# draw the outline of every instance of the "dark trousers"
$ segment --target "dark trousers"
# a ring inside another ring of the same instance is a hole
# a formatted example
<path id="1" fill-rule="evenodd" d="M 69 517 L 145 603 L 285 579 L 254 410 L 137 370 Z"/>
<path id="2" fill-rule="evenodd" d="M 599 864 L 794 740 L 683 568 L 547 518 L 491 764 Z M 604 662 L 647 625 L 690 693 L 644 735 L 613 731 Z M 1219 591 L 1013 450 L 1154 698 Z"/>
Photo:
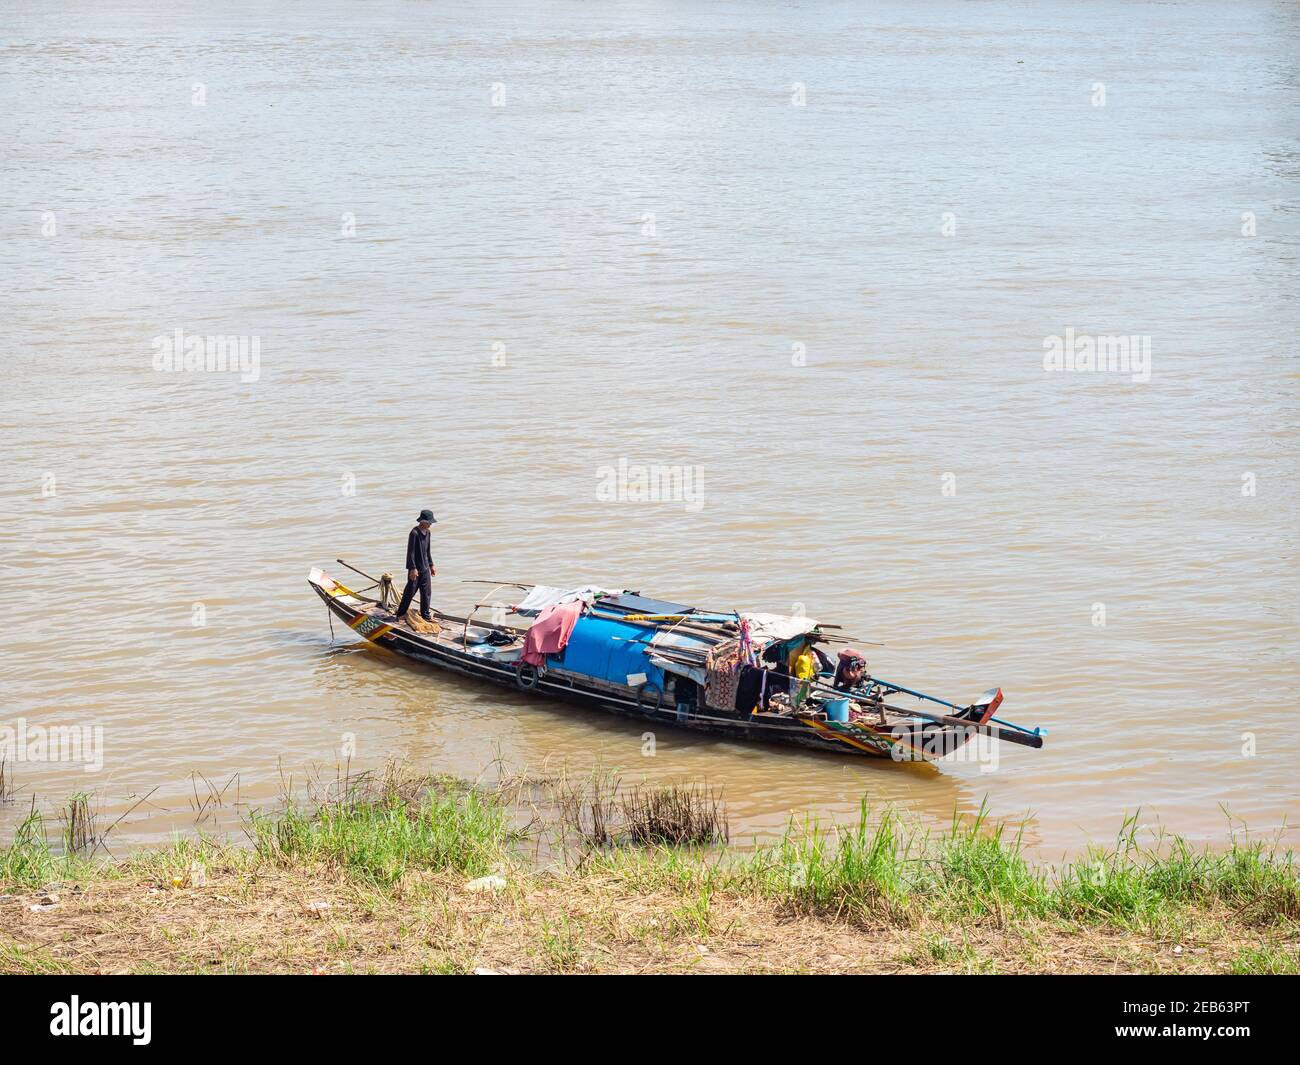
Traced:
<path id="1" fill-rule="evenodd" d="M 404 617 L 411 604 L 417 588 L 420 596 L 420 614 L 423 619 L 430 621 L 431 580 L 431 573 L 417 571 L 417 580 L 413 581 L 408 577 L 396 615 L 400 617 Z"/>

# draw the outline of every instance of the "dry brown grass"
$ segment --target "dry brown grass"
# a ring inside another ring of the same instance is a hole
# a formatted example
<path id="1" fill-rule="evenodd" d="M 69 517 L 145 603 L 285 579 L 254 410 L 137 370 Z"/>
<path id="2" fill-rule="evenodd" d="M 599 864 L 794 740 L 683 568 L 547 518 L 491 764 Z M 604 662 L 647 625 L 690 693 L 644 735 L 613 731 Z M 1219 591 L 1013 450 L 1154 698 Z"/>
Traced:
<path id="1" fill-rule="evenodd" d="M 84 801 L 68 806 L 61 836 L 71 855 L 55 854 L 35 813 L 0 859 L 0 973 L 416 972 L 663 973 L 721 972 L 913 973 L 1300 972 L 1294 865 L 1252 845 L 1216 857 L 1174 848 L 1160 861 L 1111 855 L 1102 878 L 1093 863 L 1049 880 L 1031 870 L 998 832 L 956 831 L 920 855 L 888 816 L 835 834 L 791 830 L 777 847 L 749 856 L 700 846 L 659 846 L 658 842 L 725 838 L 725 812 L 706 789 L 620 791 L 616 778 L 506 777 L 489 787 L 391 770 L 310 782 L 311 807 L 288 804 L 280 815 L 248 815 L 248 847 L 191 838 L 108 865 L 81 855 L 101 836 Z M 224 789 L 209 787 L 202 809 L 219 804 Z"/>
<path id="2" fill-rule="evenodd" d="M 558 827 L 561 842 L 588 848 L 608 848 L 623 845 L 690 845 L 709 846 L 729 841 L 729 820 L 720 792 L 703 784 L 625 785 L 617 775 L 598 770 L 576 780 L 564 773 L 554 777 L 506 776 L 496 784 L 496 793 L 516 806 L 525 805 L 533 811 L 537 821 Z"/>
<path id="3" fill-rule="evenodd" d="M 777 901 L 747 897 L 698 897 L 685 890 L 641 890 L 619 876 L 508 873 L 508 887 L 497 892 L 468 890 L 466 878 L 445 874 L 412 874 L 389 891 L 374 891 L 333 870 L 276 867 L 212 851 L 205 862 L 170 877 L 124 865 L 84 882 L 0 897 L 0 972 L 164 973 L 527 972 L 675 973 L 710 972 L 920 973 L 935 972 L 1223 972 L 1241 951 L 1255 945 L 1223 922 L 1207 918 L 1195 936 L 1179 944 L 1106 929 L 1082 929 L 1045 923 L 958 928 L 937 923 L 905 928 L 798 915 Z M 32 906 L 57 895 L 56 907 L 33 912 Z"/>
<path id="4" fill-rule="evenodd" d="M 621 797 L 621 809 L 629 838 L 633 842 L 643 845 L 665 844 L 676 846 L 691 844 L 706 845 L 729 842 L 729 825 L 725 809 L 718 794 L 702 785 L 679 785 L 664 787 L 638 786 Z"/>
<path id="5" fill-rule="evenodd" d="M 97 825 L 97 815 L 88 796 L 84 794 L 78 794 L 71 797 L 60 815 L 64 826 L 63 832 L 64 844 L 68 851 L 74 853 L 85 853 L 93 849 L 101 837 Z"/>

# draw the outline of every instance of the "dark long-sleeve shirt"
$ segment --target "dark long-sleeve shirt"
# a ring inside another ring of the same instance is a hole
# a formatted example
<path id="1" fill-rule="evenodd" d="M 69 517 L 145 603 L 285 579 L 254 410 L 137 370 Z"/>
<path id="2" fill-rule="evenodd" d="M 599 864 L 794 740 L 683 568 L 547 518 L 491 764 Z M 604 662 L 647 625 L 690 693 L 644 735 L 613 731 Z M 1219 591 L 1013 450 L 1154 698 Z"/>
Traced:
<path id="1" fill-rule="evenodd" d="M 413 569 L 422 574 L 430 574 L 433 569 L 430 544 L 431 538 L 428 530 L 423 530 L 417 525 L 409 532 L 406 559 L 406 567 L 408 571 Z"/>

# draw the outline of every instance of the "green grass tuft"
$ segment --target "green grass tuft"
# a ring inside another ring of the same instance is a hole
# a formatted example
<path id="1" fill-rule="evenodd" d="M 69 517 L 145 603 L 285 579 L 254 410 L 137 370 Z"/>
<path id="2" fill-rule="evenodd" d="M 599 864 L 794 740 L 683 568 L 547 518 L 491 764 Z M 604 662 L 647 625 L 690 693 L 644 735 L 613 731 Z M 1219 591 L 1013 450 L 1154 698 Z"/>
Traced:
<path id="1" fill-rule="evenodd" d="M 34 810 L 17 828 L 14 840 L 0 852 L 0 884 L 27 887 L 38 887 L 81 875 L 87 864 L 83 859 L 60 852 L 51 844 L 45 820 L 39 812 Z"/>
<path id="2" fill-rule="evenodd" d="M 1300 975 L 1300 949 L 1265 944 L 1259 947 L 1242 950 L 1233 961 L 1230 970 L 1234 975 Z"/>
<path id="3" fill-rule="evenodd" d="M 1020 835 L 1008 836 L 1005 826 L 990 826 L 983 810 L 972 821 L 955 820 L 946 832 L 936 835 L 905 824 L 889 810 L 873 823 L 865 803 L 855 825 L 826 829 L 815 822 L 791 823 L 780 842 L 729 868 L 731 882 L 739 875 L 761 894 L 783 898 L 806 911 L 901 920 L 923 914 L 941 919 L 988 918 L 1065 919 L 1087 925 L 1108 924 L 1123 928 L 1173 929 L 1184 926 L 1188 910 L 1221 908 L 1258 924 L 1294 921 L 1300 914 L 1300 873 L 1292 853 L 1234 839 L 1226 851 L 1197 850 L 1182 839 L 1160 840 L 1149 850 L 1137 845 L 1137 816 L 1126 819 L 1113 848 L 1092 848 L 1082 859 L 1056 871 L 1036 866 L 1025 856 Z"/>
<path id="4" fill-rule="evenodd" d="M 287 865 L 306 863 L 335 867 L 361 881 L 387 887 L 401 879 L 409 869 L 451 870 L 473 876 L 485 875 L 502 860 L 509 835 L 504 812 L 498 804 L 475 793 L 445 794 L 432 790 L 416 800 L 390 793 L 371 797 L 354 797 L 307 811 L 293 805 L 275 818 L 261 813 L 249 815 L 248 830 L 256 855 Z"/>

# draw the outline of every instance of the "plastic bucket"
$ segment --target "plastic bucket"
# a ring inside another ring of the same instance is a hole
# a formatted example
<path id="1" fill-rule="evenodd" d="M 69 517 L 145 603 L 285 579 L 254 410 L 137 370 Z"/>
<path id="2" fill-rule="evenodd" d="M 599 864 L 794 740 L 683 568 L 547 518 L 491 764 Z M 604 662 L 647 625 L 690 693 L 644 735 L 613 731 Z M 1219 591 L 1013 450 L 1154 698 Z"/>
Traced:
<path id="1" fill-rule="evenodd" d="M 850 699 L 838 699 L 828 701 L 824 704 L 823 708 L 827 715 L 828 719 L 837 722 L 845 723 L 849 721 Z"/>

